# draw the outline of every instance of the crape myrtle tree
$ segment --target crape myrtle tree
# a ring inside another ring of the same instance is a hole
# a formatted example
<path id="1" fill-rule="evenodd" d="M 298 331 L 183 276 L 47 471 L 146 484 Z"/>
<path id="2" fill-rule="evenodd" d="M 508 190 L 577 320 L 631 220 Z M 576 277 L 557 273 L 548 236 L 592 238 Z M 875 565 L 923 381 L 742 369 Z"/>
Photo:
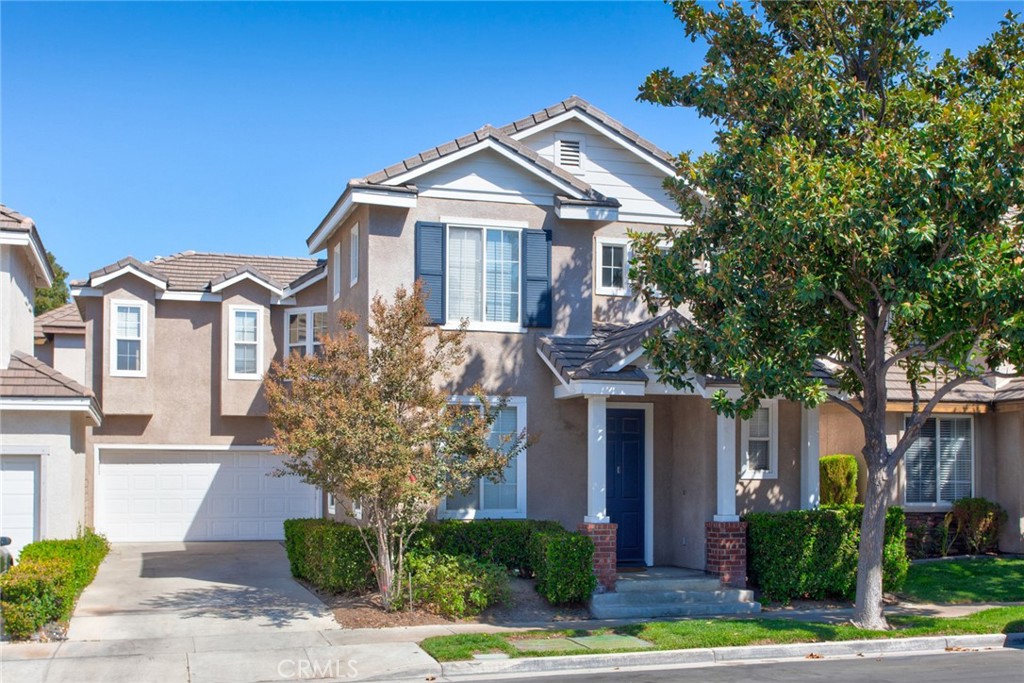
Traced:
<path id="1" fill-rule="evenodd" d="M 671 5 L 688 38 L 708 46 L 701 69 L 682 76 L 664 68 L 648 75 L 638 99 L 662 105 L 691 107 L 717 127 L 714 152 L 678 156 L 679 175 L 665 182 L 690 226 L 669 230 L 667 237 L 634 235 L 636 259 L 631 275 L 650 307 L 687 305 L 693 324 L 650 339 L 646 350 L 665 381 L 683 387 L 691 373 L 730 377 L 740 385 L 740 397 L 713 396 L 714 409 L 729 416 L 749 416 L 761 398 L 778 396 L 812 406 L 831 400 L 857 416 L 863 427 L 868 478 L 859 553 L 855 621 L 862 627 L 882 630 L 882 560 L 885 512 L 898 465 L 938 402 L 963 383 L 1001 369 L 1024 367 L 1024 279 L 1021 217 L 1015 210 L 1024 199 L 1024 26 L 1010 13 L 989 40 L 962 59 L 947 53 L 932 59 L 918 42 L 939 30 L 951 15 L 945 2 L 762 2 L 709 6 L 687 1 Z M 887 378 L 909 381 L 913 407 L 903 435 L 889 443 L 886 436 Z M 838 386 L 829 387 L 810 373 L 818 359 L 831 369 Z"/>
<path id="2" fill-rule="evenodd" d="M 338 333 L 322 336 L 318 353 L 303 357 L 293 353 L 285 366 L 275 364 L 264 383 L 273 435 L 267 442 L 285 456 L 280 474 L 290 473 L 335 496 L 353 518 L 352 501 L 357 501 L 362 511 L 359 527 L 370 556 L 384 609 L 393 609 L 401 593 L 404 554 L 419 526 L 447 495 L 467 492 L 484 476 L 498 482 L 510 459 L 526 447 L 526 433 L 493 438 L 490 431 L 504 400 L 490 401 L 474 387 L 475 403 L 453 405 L 442 386 L 464 359 L 464 330 L 446 331 L 430 326 L 419 282 L 411 292 L 399 287 L 390 304 L 378 295 L 372 300 L 366 334 L 360 333 L 356 314 L 341 312 Z"/>

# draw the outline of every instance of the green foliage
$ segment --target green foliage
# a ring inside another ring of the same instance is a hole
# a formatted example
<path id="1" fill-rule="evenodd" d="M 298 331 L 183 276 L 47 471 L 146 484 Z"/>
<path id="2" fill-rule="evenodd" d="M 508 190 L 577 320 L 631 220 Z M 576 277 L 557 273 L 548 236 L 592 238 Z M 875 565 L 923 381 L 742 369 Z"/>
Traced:
<path id="1" fill-rule="evenodd" d="M 423 526 L 416 540 L 416 545 L 452 555 L 466 555 L 500 565 L 519 576 L 530 577 L 535 574 L 535 555 L 532 549 L 531 540 L 536 533 L 567 533 L 557 522 L 532 520 L 480 520 L 469 522 L 449 520 Z"/>
<path id="2" fill-rule="evenodd" d="M 857 492 L 858 464 L 855 456 L 844 454 L 822 456 L 819 461 L 821 501 L 823 505 L 851 505 L 857 502 Z"/>
<path id="3" fill-rule="evenodd" d="M 47 258 L 54 275 L 53 281 L 50 287 L 36 289 L 35 293 L 34 312 L 37 316 L 47 311 L 61 307 L 69 301 L 69 289 L 67 283 L 68 272 L 60 266 L 52 252 L 47 251 Z"/>
<path id="4" fill-rule="evenodd" d="M 977 557 L 912 563 L 901 596 L 912 602 L 939 604 L 961 604 L 995 602 L 1024 602 L 1024 558 Z"/>
<path id="5" fill-rule="evenodd" d="M 1006 512 L 999 504 L 980 497 L 975 498 L 963 498 L 954 502 L 952 509 L 946 516 L 945 529 L 953 531 L 953 536 L 963 538 L 969 553 L 974 554 L 992 551 L 997 548 L 999 534 L 1008 517 Z"/>
<path id="6" fill-rule="evenodd" d="M 582 534 L 563 531 L 559 533 L 545 532 L 534 534 L 531 539 L 531 545 L 534 558 L 533 562 L 538 592 L 553 605 L 585 602 L 591 595 L 596 585 L 596 579 L 593 573 L 593 564 L 594 544 L 590 538 Z"/>
<path id="7" fill-rule="evenodd" d="M 452 555 L 434 552 L 410 551 L 407 556 L 406 568 L 410 575 L 414 605 L 425 607 L 447 617 L 456 618 L 475 615 L 492 605 L 504 602 L 509 596 L 508 575 L 504 567 L 466 555 Z"/>
<path id="8" fill-rule="evenodd" d="M 787 602 L 796 598 L 824 599 L 829 598 L 852 599 L 855 590 L 862 506 L 845 506 L 826 509 L 777 513 L 753 513 L 744 517 L 748 525 L 748 564 L 751 581 L 760 588 L 766 600 Z M 897 591 L 905 580 L 908 564 L 905 547 L 906 530 L 902 508 L 890 508 L 887 513 L 883 564 L 884 588 L 889 591 Z"/>
<path id="9" fill-rule="evenodd" d="M 306 580 L 318 588 L 326 591 L 337 592 L 368 590 L 373 584 L 372 562 L 359 530 L 353 526 L 323 519 L 289 519 L 284 522 L 285 546 L 293 576 Z"/>
<path id="10" fill-rule="evenodd" d="M 24 546 L 20 555 L 19 563 L 0 577 L 0 599 L 5 630 L 14 639 L 28 638 L 44 625 L 53 621 L 63 621 L 70 618 L 77 598 L 93 579 L 99 566 L 110 548 L 106 539 L 88 530 L 77 539 L 41 541 Z"/>

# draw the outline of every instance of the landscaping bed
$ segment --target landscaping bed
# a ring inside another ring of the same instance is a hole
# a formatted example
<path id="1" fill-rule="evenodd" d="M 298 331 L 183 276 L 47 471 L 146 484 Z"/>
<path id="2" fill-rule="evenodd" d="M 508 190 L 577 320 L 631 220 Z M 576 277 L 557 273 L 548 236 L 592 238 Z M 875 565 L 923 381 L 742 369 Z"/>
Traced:
<path id="1" fill-rule="evenodd" d="M 966 557 L 937 560 L 916 561 L 911 565 L 903 588 L 900 594 L 903 599 L 913 602 L 941 604 L 960 604 L 998 602 L 1024 602 L 1024 558 L 976 557 Z"/>
<path id="2" fill-rule="evenodd" d="M 567 641 L 604 635 L 625 636 L 643 641 L 643 645 L 601 648 L 600 652 L 619 652 L 727 647 L 734 646 L 829 642 L 852 640 L 902 638 L 924 636 L 1011 633 L 1024 633 L 1024 605 L 988 609 L 969 616 L 948 618 L 902 615 L 888 617 L 892 631 L 865 631 L 850 625 L 801 622 L 785 619 L 701 619 L 646 623 L 590 631 L 574 630 L 521 632 L 510 634 L 464 634 L 428 638 L 419 644 L 427 653 L 440 662 L 470 660 L 477 654 L 500 653 L 512 658 L 580 654 L 578 647 L 559 647 Z M 536 647 L 536 640 L 557 641 L 553 648 Z"/>

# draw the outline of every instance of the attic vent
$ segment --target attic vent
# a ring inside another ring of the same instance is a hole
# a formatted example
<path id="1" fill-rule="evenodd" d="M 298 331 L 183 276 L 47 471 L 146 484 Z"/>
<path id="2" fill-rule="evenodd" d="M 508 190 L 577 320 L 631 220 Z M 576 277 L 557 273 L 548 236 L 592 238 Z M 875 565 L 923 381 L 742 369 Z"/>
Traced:
<path id="1" fill-rule="evenodd" d="M 582 167 L 582 148 L 581 141 L 577 139 L 558 139 L 558 165 L 563 167 L 581 169 Z"/>

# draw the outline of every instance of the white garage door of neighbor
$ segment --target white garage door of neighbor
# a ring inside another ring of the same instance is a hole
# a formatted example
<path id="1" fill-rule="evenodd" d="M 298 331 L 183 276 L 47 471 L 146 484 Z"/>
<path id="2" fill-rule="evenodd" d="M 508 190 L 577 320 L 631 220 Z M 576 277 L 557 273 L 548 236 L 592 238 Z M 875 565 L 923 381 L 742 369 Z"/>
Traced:
<path id="1" fill-rule="evenodd" d="M 96 528 L 114 542 L 244 540 L 276 540 L 284 538 L 283 521 L 290 518 L 318 516 L 320 499 L 317 490 L 293 476 L 274 477 L 269 474 L 280 465 L 281 457 L 265 452 L 225 451 L 206 452 L 176 451 L 129 451 L 101 449 L 96 478 Z"/>
<path id="2" fill-rule="evenodd" d="M 0 460 L 0 535 L 12 538 L 12 544 L 7 548 L 16 559 L 21 548 L 39 538 L 39 455 L 1 455 Z"/>

